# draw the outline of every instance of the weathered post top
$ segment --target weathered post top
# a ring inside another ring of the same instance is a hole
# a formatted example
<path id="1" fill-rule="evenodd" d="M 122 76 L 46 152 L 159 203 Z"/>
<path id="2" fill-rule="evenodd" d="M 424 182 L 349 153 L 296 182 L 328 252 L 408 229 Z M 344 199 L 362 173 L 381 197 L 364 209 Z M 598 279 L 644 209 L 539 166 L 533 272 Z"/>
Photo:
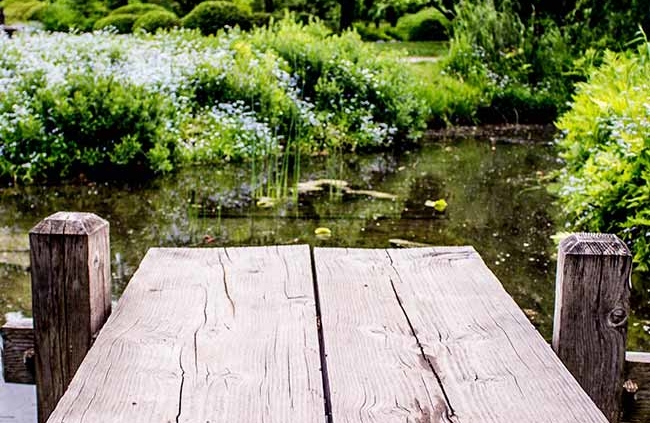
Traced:
<path id="1" fill-rule="evenodd" d="M 618 256 L 631 257 L 631 252 L 625 243 L 615 235 L 611 234 L 597 233 L 576 233 L 570 235 L 561 242 L 560 249 L 567 254 L 578 255 Z"/>
<path id="2" fill-rule="evenodd" d="M 46 235 L 91 235 L 104 228 L 108 228 L 109 222 L 92 213 L 74 212 L 56 212 L 38 223 L 31 229 L 30 234 Z"/>
<path id="3" fill-rule="evenodd" d="M 552 345 L 561 360 L 611 422 L 618 422 L 620 418 L 620 400 L 622 392 L 622 380 L 627 334 L 627 318 L 629 313 L 630 279 L 632 260 L 631 254 L 625 243 L 613 234 L 578 233 L 570 236 L 561 242 L 558 255 L 554 327 Z"/>
<path id="4" fill-rule="evenodd" d="M 106 321 L 111 309 L 109 223 L 92 213 L 58 212 L 38 223 L 29 233 L 32 285 L 32 302 L 36 359 L 35 364 L 39 423 L 45 422 L 63 394 L 92 344 L 94 337 Z"/>

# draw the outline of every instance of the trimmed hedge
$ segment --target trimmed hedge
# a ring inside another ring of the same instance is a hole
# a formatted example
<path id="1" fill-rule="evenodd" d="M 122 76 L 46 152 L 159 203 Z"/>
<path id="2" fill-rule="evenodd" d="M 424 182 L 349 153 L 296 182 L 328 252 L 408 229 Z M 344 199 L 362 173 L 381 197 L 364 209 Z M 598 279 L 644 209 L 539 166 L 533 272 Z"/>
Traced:
<path id="1" fill-rule="evenodd" d="M 159 29 L 171 29 L 180 25 L 180 21 L 174 13 L 166 11 L 153 11 L 144 14 L 137 19 L 133 25 L 132 31 L 141 30 L 152 33 Z"/>
<path id="2" fill-rule="evenodd" d="M 183 20 L 184 27 L 192 29 L 199 29 L 203 35 L 213 34 L 227 26 L 232 27 L 239 26 L 242 30 L 250 29 L 251 25 L 251 15 L 241 10 L 234 4 L 222 1 L 207 1 L 196 6 Z"/>
<path id="3" fill-rule="evenodd" d="M 103 18 L 97 21 L 94 26 L 95 30 L 103 29 L 112 28 L 116 29 L 118 33 L 124 34 L 132 32 L 135 22 L 139 19 L 138 15 L 134 14 L 120 14 L 116 15 L 110 15 Z"/>
<path id="4" fill-rule="evenodd" d="M 156 4 L 144 3 L 135 3 L 120 7 L 110 12 L 110 15 L 142 15 L 149 12 L 155 11 L 164 12 L 168 10 L 163 7 Z"/>
<path id="5" fill-rule="evenodd" d="M 421 10 L 414 14 L 405 15 L 399 19 L 396 27 L 397 32 L 401 34 L 403 39 L 410 41 L 443 41 L 449 39 L 448 30 L 449 32 L 450 22 L 438 9 L 432 7 Z"/>

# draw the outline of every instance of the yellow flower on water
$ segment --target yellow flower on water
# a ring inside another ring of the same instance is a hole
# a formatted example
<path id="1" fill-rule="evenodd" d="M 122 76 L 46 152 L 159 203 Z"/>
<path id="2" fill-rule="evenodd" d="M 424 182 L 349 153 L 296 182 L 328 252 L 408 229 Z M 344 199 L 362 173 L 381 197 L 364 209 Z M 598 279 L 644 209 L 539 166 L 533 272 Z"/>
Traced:
<path id="1" fill-rule="evenodd" d="M 445 199 L 437 199 L 439 200 L 431 201 L 433 200 L 428 200 L 425 202 L 425 206 L 428 207 L 434 208 L 436 211 L 441 212 L 441 213 L 445 211 L 448 205 L 448 204 Z"/>

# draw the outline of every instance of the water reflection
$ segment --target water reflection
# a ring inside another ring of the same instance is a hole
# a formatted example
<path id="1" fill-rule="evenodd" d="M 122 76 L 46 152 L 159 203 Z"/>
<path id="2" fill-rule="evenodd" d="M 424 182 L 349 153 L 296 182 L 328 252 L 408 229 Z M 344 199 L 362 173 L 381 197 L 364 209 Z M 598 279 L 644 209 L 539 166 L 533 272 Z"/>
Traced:
<path id="1" fill-rule="evenodd" d="M 333 188 L 299 197 L 298 201 L 267 209 L 256 207 L 251 196 L 249 169 L 235 166 L 192 168 L 142 184 L 90 184 L 48 187 L 8 188 L 0 190 L 0 250 L 23 250 L 0 256 L 0 290 L 0 315 L 13 311 L 29 312 L 29 287 L 25 260 L 26 232 L 40 219 L 57 210 L 93 211 L 110 222 L 115 296 L 119 295 L 148 248 L 154 246 L 226 246 L 307 243 L 318 246 L 389 247 L 393 238 L 435 245 L 473 245 L 543 335 L 550 339 L 553 309 L 555 262 L 553 256 L 555 249 L 551 236 L 555 231 L 556 211 L 544 186 L 545 176 L 558 165 L 552 147 L 547 144 L 495 144 L 488 141 L 465 140 L 429 144 L 415 151 L 400 154 L 386 153 L 315 158 L 302 166 L 301 180 L 332 178 L 348 181 L 353 188 L 395 194 L 396 200 L 374 199 L 364 195 L 350 195 Z M 641 323 L 631 329 L 632 348 L 650 349 Z M 443 198 L 449 205 L 444 214 L 424 206 L 425 201 Z M 328 227 L 333 235 L 328 239 L 318 239 L 313 232 L 318 227 Z"/>

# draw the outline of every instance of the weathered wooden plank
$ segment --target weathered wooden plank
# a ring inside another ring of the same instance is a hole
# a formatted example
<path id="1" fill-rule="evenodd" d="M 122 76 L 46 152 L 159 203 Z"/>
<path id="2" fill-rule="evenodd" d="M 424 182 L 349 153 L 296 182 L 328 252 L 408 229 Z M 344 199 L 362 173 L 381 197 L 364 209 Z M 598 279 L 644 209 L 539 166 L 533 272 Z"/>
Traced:
<path id="1" fill-rule="evenodd" d="M 323 394 L 309 248 L 305 246 L 220 249 L 150 249 L 60 403 L 50 418 L 50 423 L 105 422 L 117 423 L 178 422 L 322 422 L 324 418 Z"/>
<path id="2" fill-rule="evenodd" d="M 34 336 L 32 319 L 21 319 L 10 321 L 4 324 L 0 330 L 2 337 L 2 365 L 4 381 L 8 383 L 35 384 L 34 353 Z"/>
<path id="3" fill-rule="evenodd" d="M 650 416 L 650 353 L 634 352 L 627 352 L 624 375 L 625 382 L 624 386 L 623 403 L 623 415 L 622 420 L 628 423 L 647 423 Z"/>
<path id="4" fill-rule="evenodd" d="M 108 222 L 91 213 L 58 212 L 48 217 L 35 226 L 29 233 L 32 288 L 32 303 L 36 359 L 35 363 L 39 422 L 45 422 L 69 384 L 91 345 L 94 337 L 108 317 L 111 309 L 109 232 Z"/>
<path id="5" fill-rule="evenodd" d="M 627 320 L 630 304 L 630 273 L 632 265 L 632 256 L 625 243 L 613 235 L 580 233 L 571 235 L 561 242 L 558 255 L 553 342 L 553 349 L 568 369 L 612 423 L 620 421 L 620 410 L 627 335 Z"/>
<path id="6" fill-rule="evenodd" d="M 473 249 L 468 247 L 446 247 L 397 250 L 315 249 L 314 253 L 328 371 L 333 422 L 491 422 L 546 423 L 607 422 L 605 418 L 567 370 Z"/>

